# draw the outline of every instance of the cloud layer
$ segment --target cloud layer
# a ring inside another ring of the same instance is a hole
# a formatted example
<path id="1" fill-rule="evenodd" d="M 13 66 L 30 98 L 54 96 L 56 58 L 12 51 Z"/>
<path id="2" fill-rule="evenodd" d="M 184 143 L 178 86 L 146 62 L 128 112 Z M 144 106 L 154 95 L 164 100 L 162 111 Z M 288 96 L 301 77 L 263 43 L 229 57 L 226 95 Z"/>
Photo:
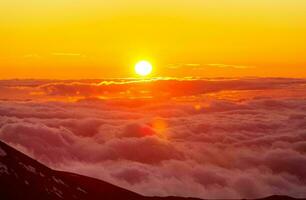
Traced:
<path id="1" fill-rule="evenodd" d="M 77 96 L 83 96 L 82 100 L 71 102 L 34 100 L 28 101 L 18 101 L 8 100 L 0 102 L 0 138 L 27 154 L 56 169 L 70 171 L 99 178 L 146 195 L 159 195 L 163 196 L 174 195 L 207 198 L 256 198 L 276 194 L 306 197 L 306 102 L 304 88 L 305 80 L 287 79 L 252 79 L 248 80 L 174 80 L 141 84 L 136 82 L 122 83 L 67 82 L 63 83 L 42 83 L 23 86 L 19 83 L 3 86 L 29 90 L 44 91 L 44 97 L 60 96 L 71 97 L 78 91 Z M 132 89 L 141 88 L 151 91 L 167 92 L 168 98 L 160 101 L 152 99 L 141 101 L 129 99 L 117 99 L 99 100 L 90 97 L 108 93 L 121 93 Z"/>

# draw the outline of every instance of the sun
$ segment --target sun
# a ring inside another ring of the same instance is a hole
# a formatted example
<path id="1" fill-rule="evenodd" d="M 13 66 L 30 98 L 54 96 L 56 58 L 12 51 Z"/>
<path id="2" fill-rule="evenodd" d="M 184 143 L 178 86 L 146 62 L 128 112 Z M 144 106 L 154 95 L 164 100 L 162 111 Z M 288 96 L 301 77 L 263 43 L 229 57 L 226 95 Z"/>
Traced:
<path id="1" fill-rule="evenodd" d="M 146 76 L 150 74 L 151 73 L 153 68 L 150 62 L 146 61 L 138 61 L 140 62 L 136 63 L 135 67 L 135 71 L 138 75 L 142 76 Z"/>

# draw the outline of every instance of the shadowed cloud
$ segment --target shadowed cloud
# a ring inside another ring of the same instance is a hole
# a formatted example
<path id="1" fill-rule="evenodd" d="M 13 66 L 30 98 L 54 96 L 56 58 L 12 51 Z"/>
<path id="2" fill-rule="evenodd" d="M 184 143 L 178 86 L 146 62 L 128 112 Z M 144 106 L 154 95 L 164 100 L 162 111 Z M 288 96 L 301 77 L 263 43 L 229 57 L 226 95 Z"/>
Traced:
<path id="1" fill-rule="evenodd" d="M 306 197 L 306 175 L 304 170 L 306 163 L 306 125 L 305 121 L 306 102 L 302 87 L 305 80 L 289 79 L 254 79 L 247 80 L 158 80 L 146 83 L 133 82 L 111 83 L 45 83 L 29 87 L 44 89 L 46 96 L 58 95 L 73 96 L 77 90 L 85 96 L 97 95 L 106 91 L 118 93 L 133 88 L 141 88 L 162 93 L 168 91 L 168 95 L 173 98 L 156 101 L 150 99 L 140 103 L 133 99 L 116 99 L 100 100 L 96 98 L 85 98 L 74 102 L 52 101 L 18 101 L 8 100 L 0 102 L 0 139 L 12 145 L 29 155 L 55 169 L 66 170 L 102 179 L 143 194 L 167 196 L 171 195 L 190 196 L 204 198 L 256 198 L 274 194 Z M 227 92 L 241 90 L 235 100 L 217 92 Z M 264 96 L 267 91 L 272 92 Z M 200 95 L 207 92 L 207 96 Z"/>

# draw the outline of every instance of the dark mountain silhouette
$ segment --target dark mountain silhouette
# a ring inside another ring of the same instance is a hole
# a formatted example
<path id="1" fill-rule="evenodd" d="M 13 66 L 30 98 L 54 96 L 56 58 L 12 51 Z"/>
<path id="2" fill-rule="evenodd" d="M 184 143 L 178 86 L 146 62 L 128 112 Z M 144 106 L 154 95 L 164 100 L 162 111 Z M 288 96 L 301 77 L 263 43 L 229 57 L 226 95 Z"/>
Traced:
<path id="1" fill-rule="evenodd" d="M 55 171 L 36 161 L 0 141 L 0 199 L 3 200 L 79 200 L 198 200 L 191 198 L 169 197 L 145 197 L 140 195 L 100 180 L 67 172 Z M 294 200 L 294 198 L 283 196 L 271 196 L 262 200 Z"/>

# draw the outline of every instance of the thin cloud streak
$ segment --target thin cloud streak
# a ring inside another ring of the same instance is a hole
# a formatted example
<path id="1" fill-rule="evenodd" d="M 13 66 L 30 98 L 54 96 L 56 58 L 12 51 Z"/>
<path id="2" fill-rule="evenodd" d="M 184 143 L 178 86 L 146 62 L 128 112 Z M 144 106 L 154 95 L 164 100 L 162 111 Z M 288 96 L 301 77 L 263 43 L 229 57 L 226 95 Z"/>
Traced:
<path id="1" fill-rule="evenodd" d="M 250 69 L 255 68 L 257 67 L 251 66 L 237 65 L 221 64 L 207 64 L 207 66 L 212 67 L 227 68 L 243 69 Z"/>

